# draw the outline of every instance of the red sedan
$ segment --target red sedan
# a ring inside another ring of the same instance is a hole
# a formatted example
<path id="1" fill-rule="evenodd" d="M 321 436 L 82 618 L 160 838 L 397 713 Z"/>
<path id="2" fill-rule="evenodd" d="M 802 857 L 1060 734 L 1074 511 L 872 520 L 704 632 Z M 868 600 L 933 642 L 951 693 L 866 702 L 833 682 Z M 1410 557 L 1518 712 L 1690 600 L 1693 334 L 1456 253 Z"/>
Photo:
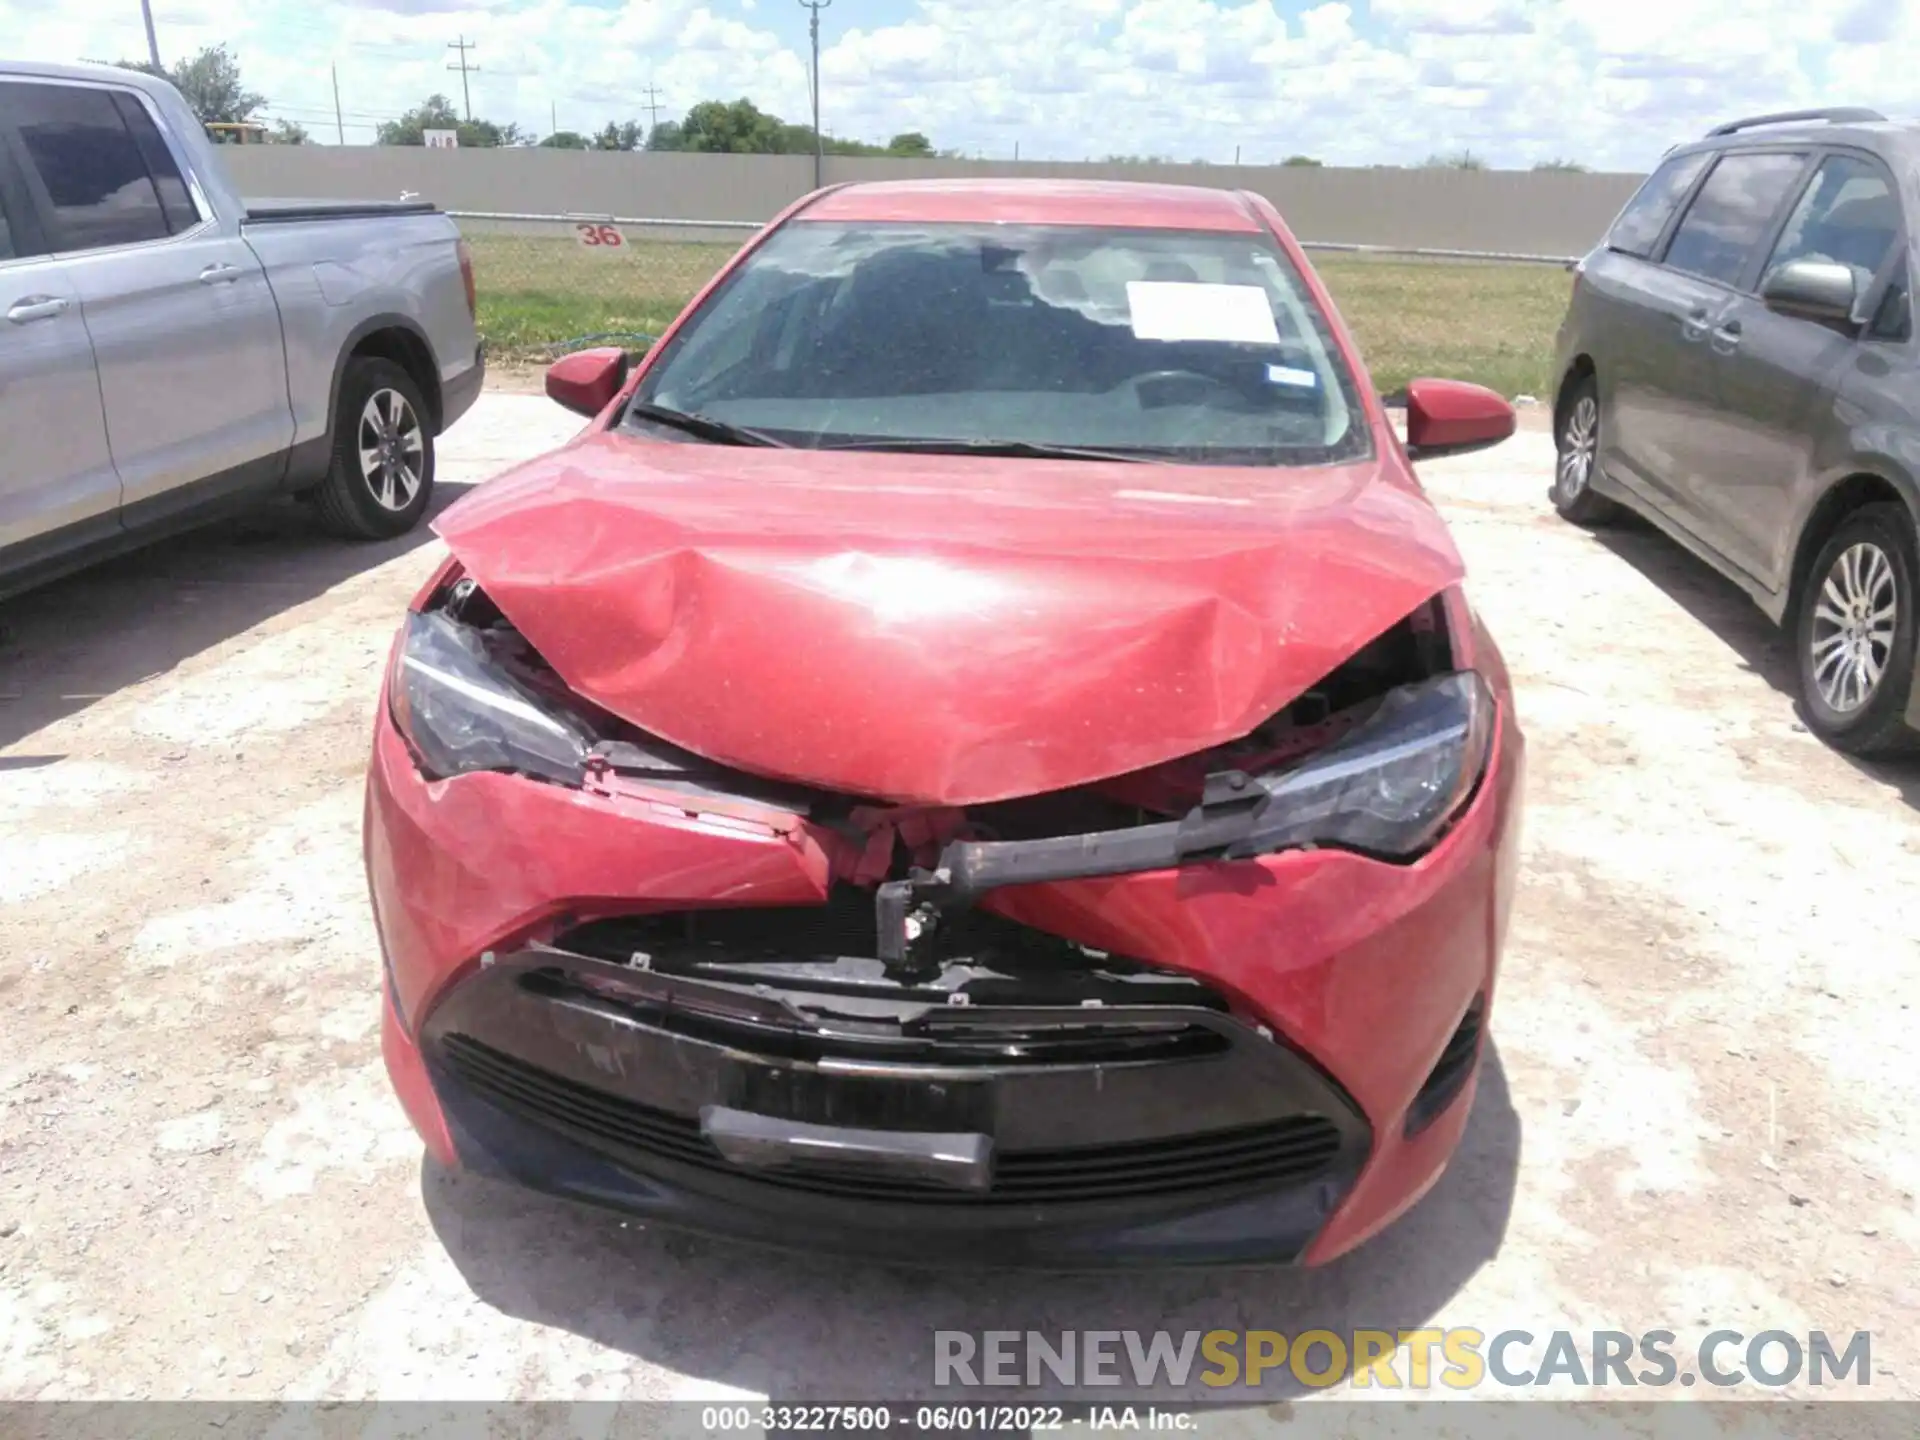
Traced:
<path id="1" fill-rule="evenodd" d="M 1514 880 L 1523 746 L 1501 657 L 1461 592 L 1462 563 L 1408 461 L 1503 440 L 1514 416 L 1490 391 L 1431 379 L 1408 386 L 1407 442 L 1399 440 L 1325 291 L 1273 207 L 1255 195 L 1157 186 L 986 181 L 856 185 L 813 194 L 765 229 L 694 302 L 632 373 L 621 351 L 583 352 L 553 366 L 548 393 L 593 419 L 576 439 L 461 500 L 438 521 L 451 557 L 415 600 L 394 648 L 366 794 L 366 859 L 386 970 L 384 1052 L 398 1095 L 435 1158 L 672 1225 L 861 1256 L 1074 1267 L 1143 1262 L 1325 1262 L 1387 1225 L 1435 1182 L 1467 1123 Z"/>

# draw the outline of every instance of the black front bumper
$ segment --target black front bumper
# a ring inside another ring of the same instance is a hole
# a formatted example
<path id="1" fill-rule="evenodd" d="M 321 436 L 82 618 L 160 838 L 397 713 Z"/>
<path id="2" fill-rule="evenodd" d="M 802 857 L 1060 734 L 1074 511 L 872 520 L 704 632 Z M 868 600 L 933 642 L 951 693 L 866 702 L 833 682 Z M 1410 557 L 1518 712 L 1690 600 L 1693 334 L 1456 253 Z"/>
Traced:
<path id="1" fill-rule="evenodd" d="M 1220 1009 L 1155 1005 L 1068 1009 L 984 1005 L 936 1014 L 936 1028 L 891 1032 L 879 1050 L 857 1037 L 871 1028 L 786 1023 L 814 1013 L 782 993 L 688 980 L 539 946 L 496 958 L 437 1005 L 423 1030 L 423 1050 L 462 1165 L 540 1190 L 666 1224 L 749 1241 L 898 1262 L 1087 1269 L 1129 1264 L 1294 1263 L 1351 1187 L 1372 1143 L 1358 1108 L 1308 1060 Z M 991 1156 L 991 1175 L 968 1188 L 860 1163 L 740 1164 L 714 1116 L 762 1118 L 807 1133 L 962 1137 Z M 996 1035 L 1020 1040 L 1026 1059 L 995 1061 Z"/>

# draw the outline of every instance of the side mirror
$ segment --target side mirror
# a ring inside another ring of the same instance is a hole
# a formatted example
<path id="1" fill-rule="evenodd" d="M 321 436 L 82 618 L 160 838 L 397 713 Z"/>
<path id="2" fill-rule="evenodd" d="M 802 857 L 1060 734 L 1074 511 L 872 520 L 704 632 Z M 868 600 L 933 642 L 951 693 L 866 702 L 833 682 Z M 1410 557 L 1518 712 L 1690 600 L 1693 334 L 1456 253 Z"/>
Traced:
<path id="1" fill-rule="evenodd" d="M 617 395 L 627 376 L 629 363 L 626 351 L 615 346 L 583 350 L 567 355 L 550 365 L 545 374 L 545 389 L 548 396 L 565 408 L 590 418 L 598 415 Z"/>
<path id="2" fill-rule="evenodd" d="M 1797 260 L 1778 267 L 1765 278 L 1761 297 L 1769 309 L 1781 314 L 1831 325 L 1853 326 L 1853 313 L 1859 297 L 1855 273 L 1848 265 L 1826 261 Z"/>
<path id="3" fill-rule="evenodd" d="M 1418 460 L 1465 453 L 1494 446 L 1511 437 L 1516 427 L 1516 415 L 1511 405 L 1499 394 L 1479 385 L 1443 379 L 1415 379 L 1406 388 L 1406 447 L 1410 458 Z"/>

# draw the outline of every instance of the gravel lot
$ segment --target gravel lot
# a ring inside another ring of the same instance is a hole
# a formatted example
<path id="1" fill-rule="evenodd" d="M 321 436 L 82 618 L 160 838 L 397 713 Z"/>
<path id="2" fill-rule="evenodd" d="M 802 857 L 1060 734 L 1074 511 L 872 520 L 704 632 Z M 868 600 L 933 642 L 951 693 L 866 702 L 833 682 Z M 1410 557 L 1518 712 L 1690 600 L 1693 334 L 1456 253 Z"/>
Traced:
<path id="1" fill-rule="evenodd" d="M 1788 657 L 1757 610 L 1674 547 L 1640 528 L 1596 539 L 1555 521 L 1544 503 L 1551 448 L 1536 430 L 1495 451 L 1427 468 L 1470 565 L 1472 594 L 1507 649 L 1532 745 L 1525 873 L 1479 1105 L 1464 1148 L 1439 1186 L 1399 1228 L 1324 1272 L 1081 1277 L 927 1276 L 818 1263 L 675 1237 L 430 1169 L 384 1082 L 377 1045 L 377 957 L 359 862 L 360 778 L 379 671 L 402 607 L 440 553 L 431 536 L 372 550 L 331 544 L 277 513 L 191 537 L 0 606 L 0 1397 L 668 1397 L 901 1398 L 929 1390 L 934 1328 L 1478 1328 L 1672 1330 L 1873 1330 L 1873 1396 L 1920 1398 L 1920 1072 L 1913 1063 L 1920 952 L 1913 931 L 1920 769 L 1859 766 L 1824 749 L 1793 718 Z M 447 496 L 570 433 L 573 420 L 537 396 L 489 393 L 443 446 Z M 1298 1389 L 1275 1371 L 1266 1399 Z"/>

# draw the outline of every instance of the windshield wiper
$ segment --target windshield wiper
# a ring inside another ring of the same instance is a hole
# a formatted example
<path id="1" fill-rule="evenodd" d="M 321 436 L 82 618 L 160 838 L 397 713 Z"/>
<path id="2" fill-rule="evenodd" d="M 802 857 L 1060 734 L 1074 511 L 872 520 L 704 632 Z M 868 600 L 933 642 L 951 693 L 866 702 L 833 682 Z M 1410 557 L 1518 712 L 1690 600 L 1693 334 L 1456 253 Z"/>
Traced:
<path id="1" fill-rule="evenodd" d="M 721 444 L 761 447 L 790 448 L 786 443 L 764 432 L 701 414 L 681 411 L 672 408 L 637 401 L 629 405 L 627 415 L 652 422 Z"/>
<path id="2" fill-rule="evenodd" d="M 864 439 L 820 446 L 824 450 L 940 454 L 1136 463 L 1166 463 L 1153 457 L 1095 448 L 1068 446 L 1021 440 L 900 437 Z"/>

